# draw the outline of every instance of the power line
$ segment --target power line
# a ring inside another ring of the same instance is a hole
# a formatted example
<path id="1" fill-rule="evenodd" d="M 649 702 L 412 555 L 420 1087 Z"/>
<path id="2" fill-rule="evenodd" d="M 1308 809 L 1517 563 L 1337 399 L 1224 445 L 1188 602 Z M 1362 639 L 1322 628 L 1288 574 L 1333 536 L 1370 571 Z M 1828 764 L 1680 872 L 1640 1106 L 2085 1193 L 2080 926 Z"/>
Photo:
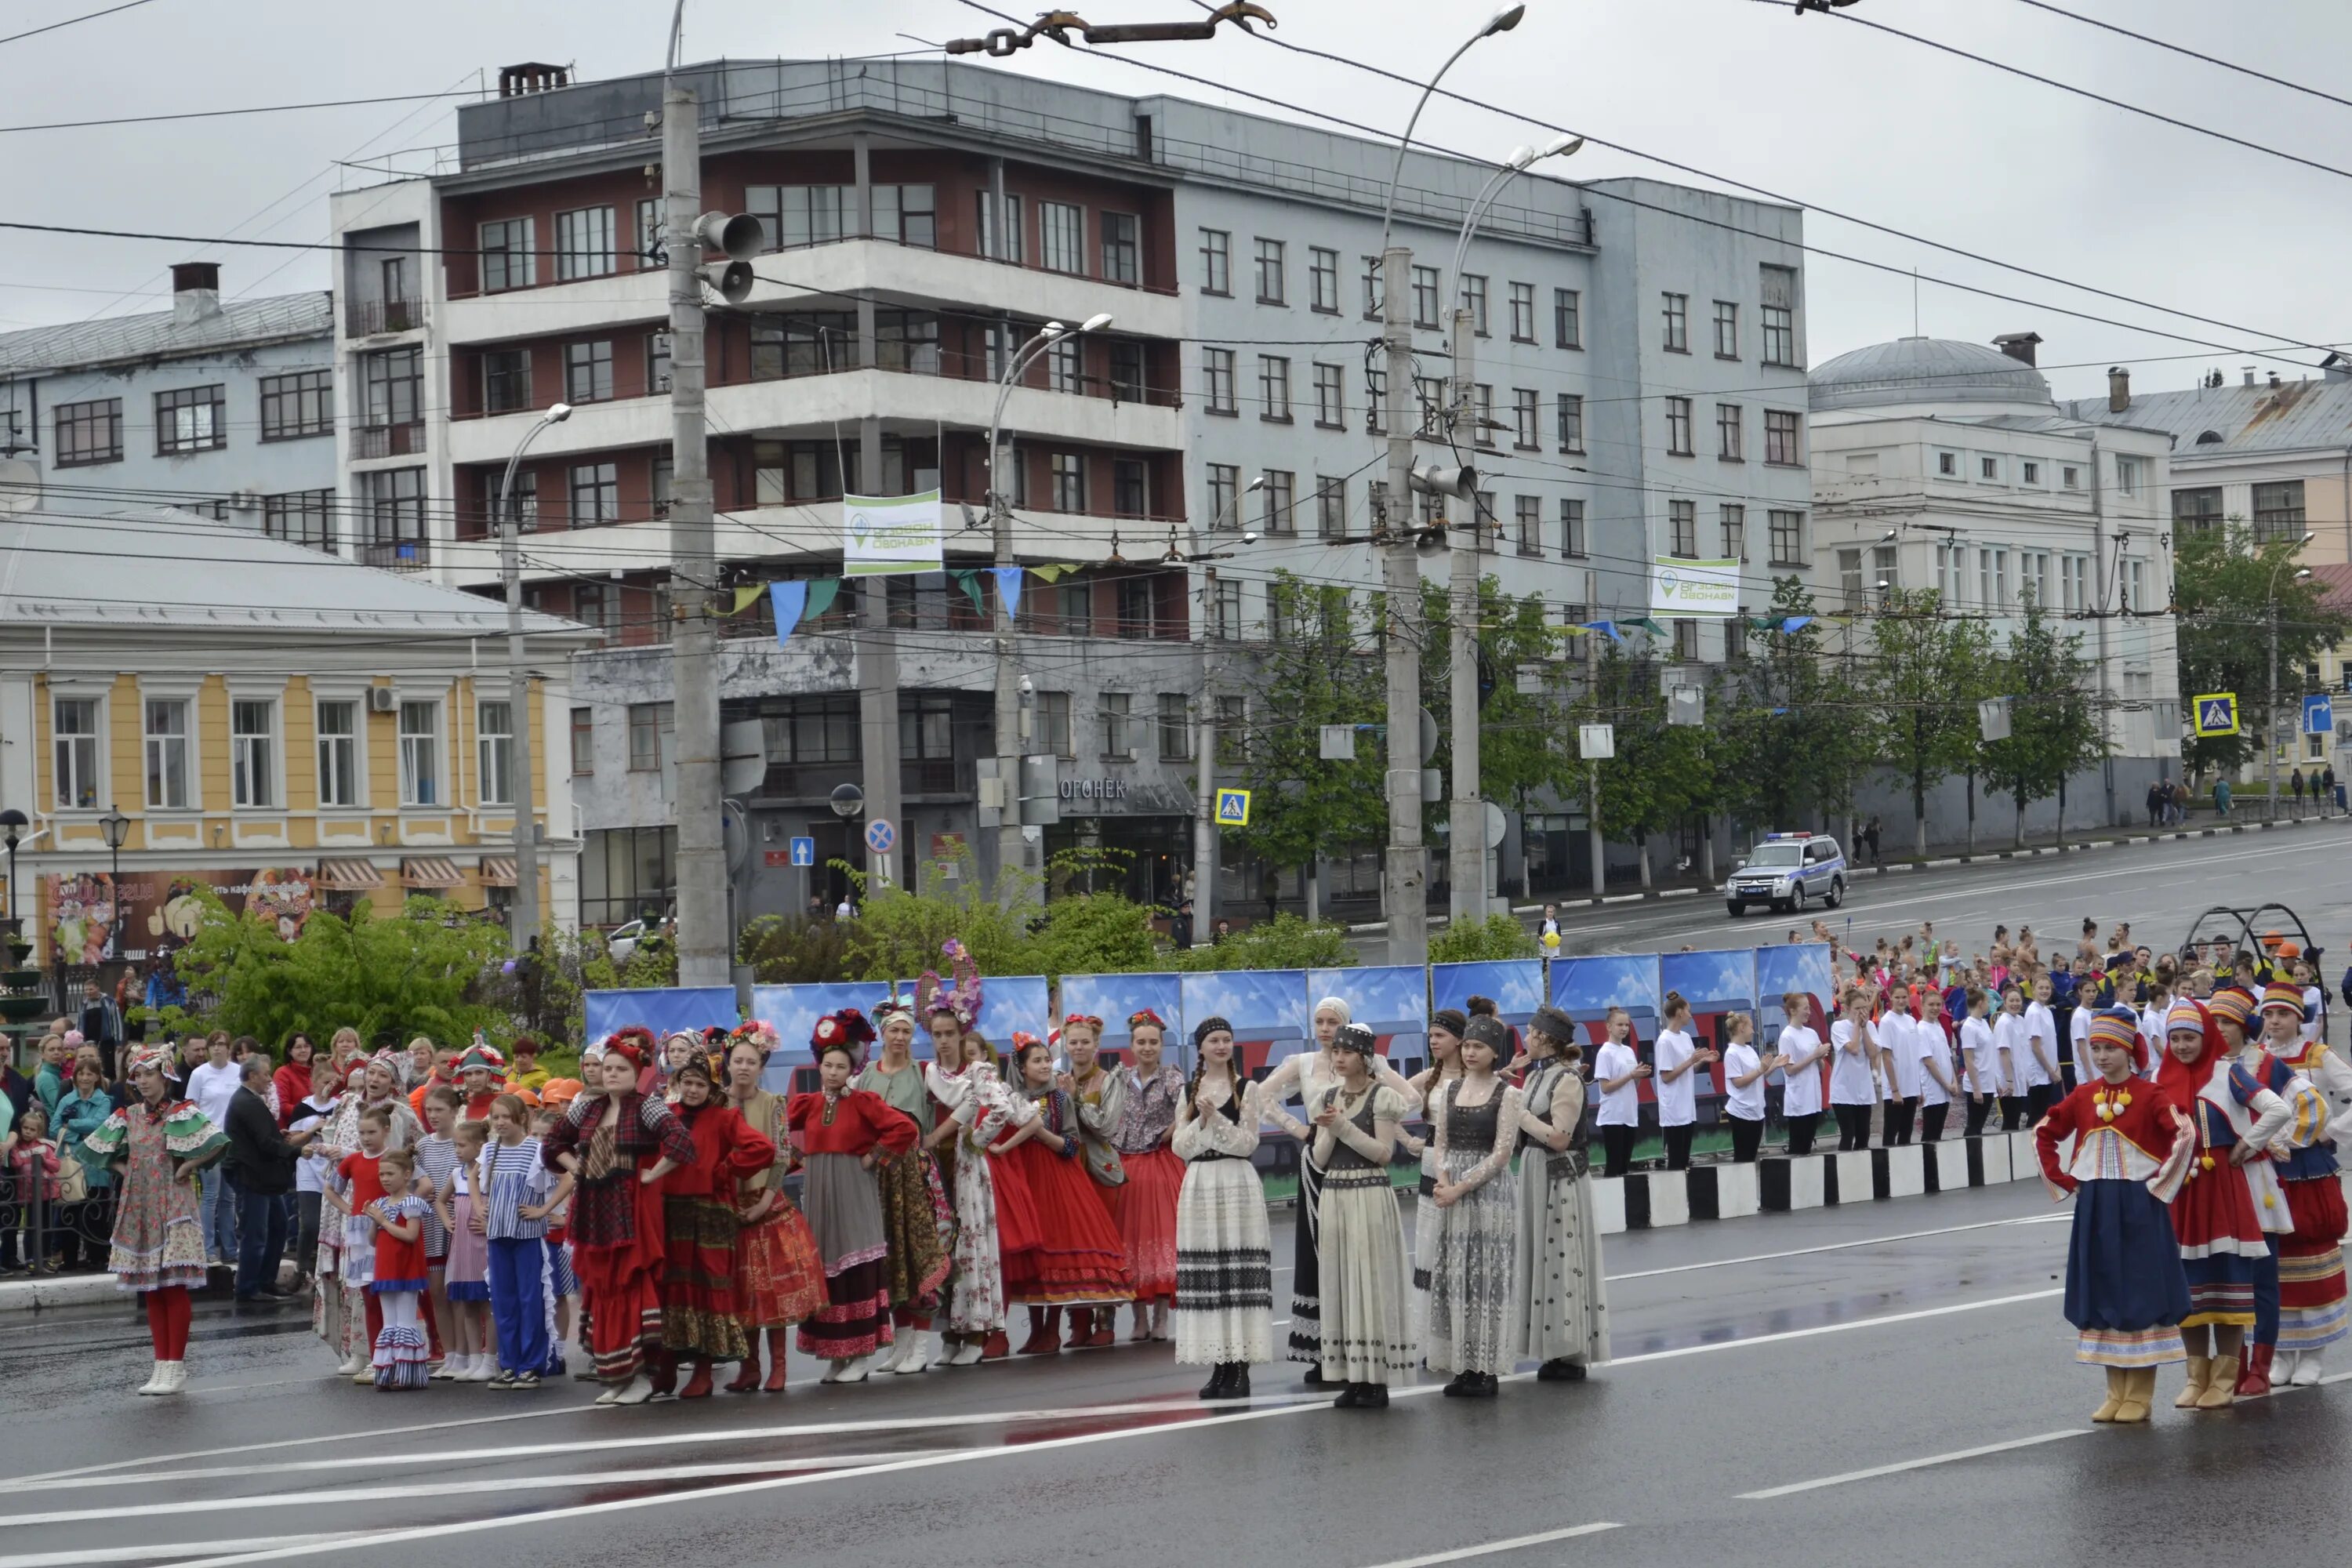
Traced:
<path id="1" fill-rule="evenodd" d="M 2018 0 L 2021 4 L 2232 71 L 2283 88 L 2352 109 L 2352 100 L 2178 45 L 2104 20 L 2063 8 L 2045 0 Z"/>
<path id="2" fill-rule="evenodd" d="M 150 3 L 150 0 L 124 0 L 124 2 L 103 9 L 78 16 L 8 36 L 0 37 L 0 44 L 5 44 L 45 34 L 136 7 Z"/>
<path id="3" fill-rule="evenodd" d="M 181 111 L 158 114 L 0 126 L 0 134 L 143 124 L 300 111 L 403 102 L 425 101 L 472 95 L 474 89 L 425 94 L 391 95 L 347 100 L 279 104 L 220 110 Z"/>

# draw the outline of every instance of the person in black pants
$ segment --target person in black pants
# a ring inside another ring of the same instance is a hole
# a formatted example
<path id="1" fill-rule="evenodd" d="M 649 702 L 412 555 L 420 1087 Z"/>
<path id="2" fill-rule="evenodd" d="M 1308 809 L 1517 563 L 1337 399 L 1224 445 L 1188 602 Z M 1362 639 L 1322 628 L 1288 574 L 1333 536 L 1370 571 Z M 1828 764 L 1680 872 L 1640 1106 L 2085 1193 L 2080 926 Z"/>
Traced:
<path id="1" fill-rule="evenodd" d="M 1742 1011 L 1727 1015 L 1724 1021 L 1725 1046 L 1723 1057 L 1725 1090 L 1724 1117 L 1731 1132 L 1734 1163 L 1748 1163 L 1756 1162 L 1766 1123 L 1765 1077 L 1779 1065 L 1779 1057 L 1759 1055 L 1752 1042 L 1754 1025 L 1752 1016 Z"/>
<path id="2" fill-rule="evenodd" d="M 1921 988 L 1913 1039 L 1920 1053 L 1922 1100 L 1934 1099 L 1934 1103 L 1922 1103 L 1920 1141 L 1927 1143 L 1940 1142 L 1951 1101 L 1961 1098 L 1962 1091 L 1953 1073 L 1950 1043 L 1942 1021 L 1943 995 L 1932 985 Z"/>
<path id="3" fill-rule="evenodd" d="M 231 1100 L 226 1120 L 231 1165 L 226 1174 L 241 1222 L 234 1294 L 240 1302 L 289 1295 L 277 1287 L 278 1266 L 286 1248 L 285 1195 L 294 1188 L 294 1162 L 313 1134 L 307 1132 L 282 1134 L 267 1099 L 273 1068 L 268 1054 L 256 1051 L 243 1064 L 242 1081 Z"/>
<path id="4" fill-rule="evenodd" d="M 1631 1037 L 1631 1016 L 1620 1008 L 1612 1008 L 1605 1018 L 1608 1041 L 1594 1057 L 1593 1086 L 1601 1104 L 1597 1120 L 1604 1148 L 1603 1176 L 1622 1176 L 1631 1173 L 1633 1151 L 1639 1126 L 1638 1082 L 1651 1076 L 1652 1067 L 1640 1061 Z"/>

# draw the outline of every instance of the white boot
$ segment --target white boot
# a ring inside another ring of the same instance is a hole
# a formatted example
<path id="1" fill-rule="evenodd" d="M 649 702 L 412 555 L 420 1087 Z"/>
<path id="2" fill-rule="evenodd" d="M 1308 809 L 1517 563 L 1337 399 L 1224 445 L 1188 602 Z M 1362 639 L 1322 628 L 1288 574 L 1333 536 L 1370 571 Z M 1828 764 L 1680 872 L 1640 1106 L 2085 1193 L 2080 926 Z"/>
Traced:
<path id="1" fill-rule="evenodd" d="M 368 1358 L 354 1351 L 348 1355 L 336 1370 L 338 1375 L 348 1377 L 355 1375 L 366 1369 L 368 1365 Z"/>
<path id="2" fill-rule="evenodd" d="M 2317 1384 L 2324 1375 L 2324 1351 L 2315 1350 L 2298 1354 L 2291 1381 L 2294 1386 L 2310 1386 Z"/>
<path id="3" fill-rule="evenodd" d="M 633 1405 L 645 1404 L 654 1396 L 654 1386 L 649 1377 L 643 1372 L 633 1377 L 629 1384 L 614 1393 L 610 1402 L 616 1405 Z"/>
<path id="4" fill-rule="evenodd" d="M 161 1369 L 164 1374 L 164 1385 L 157 1390 L 158 1394 L 175 1395 L 184 1392 L 187 1386 L 188 1375 L 184 1361 L 163 1363 Z"/>
<path id="5" fill-rule="evenodd" d="M 435 1365 L 429 1373 L 429 1381 L 452 1381 L 458 1377 L 463 1366 L 464 1358 L 452 1354 L 445 1354 L 441 1362 Z"/>
<path id="6" fill-rule="evenodd" d="M 982 1362 L 985 1345 L 982 1340 L 972 1339 L 961 1342 L 942 1358 L 940 1364 L 953 1367 L 969 1366 Z"/>
<path id="7" fill-rule="evenodd" d="M 169 1374 L 167 1369 L 172 1363 L 158 1360 L 153 1363 L 151 1376 L 147 1383 L 136 1391 L 140 1395 L 154 1395 L 166 1393 Z"/>
<path id="8" fill-rule="evenodd" d="M 872 1356 L 866 1355 L 835 1363 L 835 1373 L 830 1381 L 842 1384 L 852 1384 L 866 1381 L 871 1370 Z"/>
<path id="9" fill-rule="evenodd" d="M 486 1384 L 491 1381 L 496 1373 L 495 1359 L 493 1355 L 486 1352 L 473 1355 L 467 1381 L 478 1384 Z"/>
<path id="10" fill-rule="evenodd" d="M 909 1332 L 905 1353 L 893 1363 L 889 1370 L 896 1374 L 911 1374 L 924 1373 L 932 1363 L 929 1331 L 915 1329 Z"/>
<path id="11" fill-rule="evenodd" d="M 897 1373 L 912 1348 L 913 1334 L 908 1331 L 902 1331 L 887 1350 L 877 1352 L 872 1360 L 871 1370 L 877 1375 Z"/>

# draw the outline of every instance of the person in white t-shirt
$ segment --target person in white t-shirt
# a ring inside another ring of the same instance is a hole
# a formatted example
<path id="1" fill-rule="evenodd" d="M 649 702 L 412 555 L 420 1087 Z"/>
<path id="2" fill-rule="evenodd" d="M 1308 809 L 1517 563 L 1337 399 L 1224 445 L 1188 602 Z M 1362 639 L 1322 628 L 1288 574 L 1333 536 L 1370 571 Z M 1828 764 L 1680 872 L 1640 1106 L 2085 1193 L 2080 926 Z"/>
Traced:
<path id="1" fill-rule="evenodd" d="M 1788 1132 L 1788 1152 L 1791 1156 L 1809 1154 L 1822 1110 L 1822 1063 L 1830 1048 L 1808 1024 L 1811 1010 L 1811 997 L 1805 993 L 1785 993 L 1782 1003 L 1786 1022 L 1778 1038 L 1777 1054 L 1784 1077 L 1782 1111 Z"/>
<path id="2" fill-rule="evenodd" d="M 2013 981 L 2003 984 L 2000 994 L 2001 1009 L 1992 1019 L 1999 1068 L 1998 1084 L 2002 1131 L 2016 1131 L 2021 1126 L 2026 1104 L 2026 1061 L 2028 1047 L 2023 1013 L 2025 997 L 2021 987 Z"/>
<path id="3" fill-rule="evenodd" d="M 2091 976 L 2085 976 L 2078 984 L 2078 1002 L 2070 1018 L 2069 1047 L 2076 1084 L 2098 1081 L 2098 1075 L 2090 1061 L 2089 1051 L 2090 1023 L 2097 1009 L 2095 1000 L 2098 985 Z M 2163 1039 L 2162 1013 L 2158 1013 L 2158 1032 L 2153 1038 Z"/>
<path id="4" fill-rule="evenodd" d="M 1687 1170 L 1696 1127 L 1697 1086 L 1709 1066 L 1720 1058 L 1716 1049 L 1696 1046 L 1691 1032 L 1692 1020 L 1688 1004 L 1679 993 L 1670 991 L 1664 999 L 1661 1030 L 1654 1047 L 1658 1120 L 1664 1145 L 1667 1171 Z"/>
<path id="5" fill-rule="evenodd" d="M 207 1058 L 188 1071 L 184 1093 L 216 1127 L 226 1127 L 229 1103 L 242 1084 L 242 1068 L 232 1058 L 232 1037 L 224 1030 L 216 1030 L 208 1037 Z M 200 1173 L 202 1230 L 210 1264 L 214 1268 L 233 1266 L 236 1253 L 236 1205 L 218 1161 Z"/>
<path id="6" fill-rule="evenodd" d="M 1967 1016 L 1960 1025 L 1960 1045 L 1968 1095 L 1965 1116 L 1965 1136 L 1976 1137 L 1981 1134 L 2000 1093 L 2000 1054 L 1997 1034 L 1987 1017 L 1990 1000 L 1981 986 L 1969 986 L 1964 993 Z"/>
<path id="7" fill-rule="evenodd" d="M 2032 999 L 2023 1009 L 2024 1029 L 2027 1045 L 2023 1063 L 2027 1101 L 2026 1119 L 2028 1125 L 2037 1125 L 2057 1096 L 2054 1086 L 2060 1079 L 2057 1030 L 2052 1005 L 2053 986 L 2051 977 L 2044 972 L 2032 980 Z"/>
<path id="8" fill-rule="evenodd" d="M 1916 1009 L 1918 991 L 1897 988 L 1885 994 L 1885 1007 L 1875 1026 L 1878 1047 L 1878 1063 L 1885 1097 L 1882 1141 L 1885 1148 L 1910 1143 L 1921 1092 L 1920 1059 L 1912 1038 L 1918 1021 L 1906 1007 Z"/>
<path id="9" fill-rule="evenodd" d="M 1941 992 L 1932 985 L 1920 988 L 1916 997 L 1916 1014 L 1909 1036 L 1919 1072 L 1919 1093 L 1922 1110 L 1921 1142 L 1939 1142 L 1951 1102 L 1962 1093 L 1954 1077 L 1950 1045 L 1943 1023 L 1944 998 Z"/>
<path id="10" fill-rule="evenodd" d="M 1741 1012 L 1726 1015 L 1724 1026 L 1727 1043 L 1723 1055 L 1726 1098 L 1724 1110 L 1730 1128 L 1735 1163 L 1755 1163 L 1765 1126 L 1765 1079 L 1769 1073 L 1782 1063 L 1778 1054 L 1759 1053 L 1753 1043 L 1754 1019 L 1748 1013 Z"/>
<path id="11" fill-rule="evenodd" d="M 2147 1060 L 2144 1076 L 2152 1079 L 2159 1072 L 2168 1036 L 2166 1018 L 2173 1001 L 2172 990 L 2160 973 L 2156 982 L 2150 988 L 2148 1005 L 2140 1009 L 2139 1030 Z M 2085 1010 L 2078 1010 L 2077 1018 L 2084 1016 Z"/>
<path id="12" fill-rule="evenodd" d="M 1867 994 L 1856 985 L 1843 993 L 1841 1017 L 1832 1026 L 1830 1100 L 1840 1128 L 1839 1152 L 1866 1150 L 1872 1109 L 1880 1098 L 1875 1059 L 1876 1049 L 1869 1030 Z"/>
<path id="13" fill-rule="evenodd" d="M 1622 1008 L 1611 1008 L 1605 1018 L 1608 1040 L 1596 1054 L 1592 1081 L 1601 1097 L 1596 1120 L 1604 1144 L 1604 1176 L 1623 1176 L 1631 1172 L 1632 1153 L 1639 1124 L 1639 1082 L 1652 1074 L 1652 1067 L 1640 1061 L 1632 1039 L 1631 1016 Z"/>

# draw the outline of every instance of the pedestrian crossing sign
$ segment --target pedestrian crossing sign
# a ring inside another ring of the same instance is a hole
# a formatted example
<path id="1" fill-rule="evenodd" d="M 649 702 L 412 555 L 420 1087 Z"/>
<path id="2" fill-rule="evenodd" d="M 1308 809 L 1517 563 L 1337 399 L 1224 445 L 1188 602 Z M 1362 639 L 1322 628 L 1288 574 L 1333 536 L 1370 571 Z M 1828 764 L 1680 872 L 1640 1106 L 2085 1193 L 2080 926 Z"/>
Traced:
<path id="1" fill-rule="evenodd" d="M 1244 789 L 1220 789 L 1216 792 L 1215 822 L 1220 826 L 1244 827 L 1249 824 L 1251 791 Z"/>
<path id="2" fill-rule="evenodd" d="M 2240 731 L 2237 696 L 2232 692 L 2198 695 L 2193 700 L 2194 733 L 2200 738 L 2236 735 Z"/>

